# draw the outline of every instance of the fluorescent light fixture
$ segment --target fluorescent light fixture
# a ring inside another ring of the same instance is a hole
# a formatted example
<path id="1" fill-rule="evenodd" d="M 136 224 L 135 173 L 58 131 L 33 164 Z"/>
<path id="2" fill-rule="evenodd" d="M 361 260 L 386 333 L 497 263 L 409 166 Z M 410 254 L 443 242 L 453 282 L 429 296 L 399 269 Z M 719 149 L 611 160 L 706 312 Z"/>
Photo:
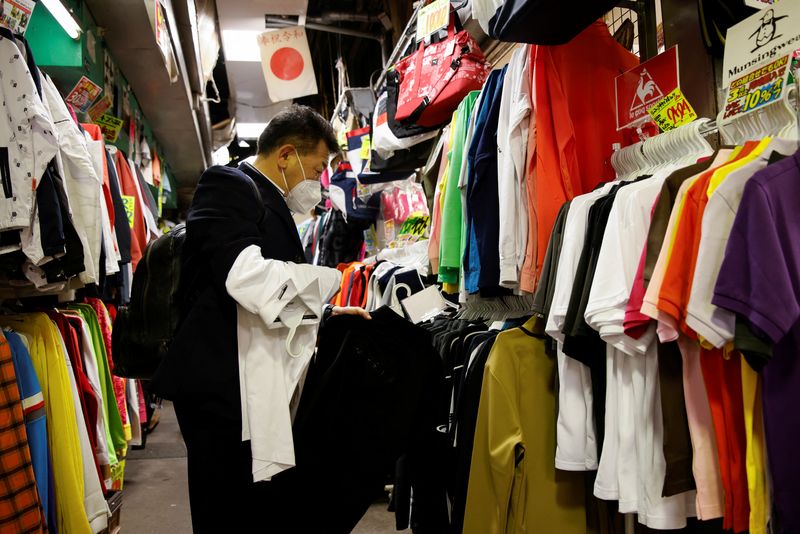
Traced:
<path id="1" fill-rule="evenodd" d="M 81 28 L 72 15 L 61 2 L 61 0 L 40 0 L 69 36 L 71 38 L 77 40 L 79 37 L 81 32 Z"/>
<path id="2" fill-rule="evenodd" d="M 258 44 L 257 37 L 264 31 L 250 30 L 222 30 L 222 40 L 226 61 L 261 62 L 261 56 Z"/>
<path id="3" fill-rule="evenodd" d="M 250 148 L 251 146 L 248 142 L 243 139 L 240 139 L 238 145 L 241 148 Z"/>
<path id="4" fill-rule="evenodd" d="M 236 128 L 237 134 L 240 139 L 257 139 L 261 134 L 266 127 L 268 123 L 237 123 Z"/>

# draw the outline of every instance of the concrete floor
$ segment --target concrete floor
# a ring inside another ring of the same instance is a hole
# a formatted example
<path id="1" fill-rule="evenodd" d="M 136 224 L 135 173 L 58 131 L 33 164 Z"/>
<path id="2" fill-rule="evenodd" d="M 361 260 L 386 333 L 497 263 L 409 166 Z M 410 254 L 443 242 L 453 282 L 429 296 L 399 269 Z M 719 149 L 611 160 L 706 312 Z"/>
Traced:
<path id="1" fill-rule="evenodd" d="M 145 450 L 129 450 L 126 469 L 123 502 L 121 513 L 121 534 L 192 534 L 188 494 L 186 467 L 186 452 L 171 403 L 164 402 L 160 424 L 148 438 Z M 386 511 L 387 504 L 383 502 L 373 505 L 352 534 L 386 534 L 394 532 L 394 515 Z M 313 512 L 313 503 L 309 503 L 309 510 Z"/>

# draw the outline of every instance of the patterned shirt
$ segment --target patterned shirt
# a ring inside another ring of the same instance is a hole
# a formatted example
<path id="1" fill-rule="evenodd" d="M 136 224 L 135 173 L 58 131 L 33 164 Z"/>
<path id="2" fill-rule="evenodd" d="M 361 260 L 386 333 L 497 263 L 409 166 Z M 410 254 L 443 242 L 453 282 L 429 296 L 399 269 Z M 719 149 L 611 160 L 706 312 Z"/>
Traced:
<path id="1" fill-rule="evenodd" d="M 5 337 L 0 334 L 0 532 L 11 532 L 23 534 L 47 532 L 41 504 L 38 493 L 29 449 L 22 402 L 20 396 L 10 347 Z"/>

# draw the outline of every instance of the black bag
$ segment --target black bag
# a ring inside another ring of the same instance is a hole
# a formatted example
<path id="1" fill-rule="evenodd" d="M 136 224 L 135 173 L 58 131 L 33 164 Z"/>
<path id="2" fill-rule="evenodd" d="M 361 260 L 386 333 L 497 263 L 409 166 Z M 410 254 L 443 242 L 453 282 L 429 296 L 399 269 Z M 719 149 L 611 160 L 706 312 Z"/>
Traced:
<path id="1" fill-rule="evenodd" d="M 568 42 L 618 4 L 620 0 L 576 0 L 569 2 L 554 2 L 550 0 L 506 0 L 490 21 L 490 36 L 500 41 L 526 43 L 542 45 L 560 45 Z"/>
<path id="2" fill-rule="evenodd" d="M 392 70 L 387 73 L 386 82 L 387 99 L 386 103 L 387 109 L 387 120 L 389 127 L 394 135 L 400 139 L 438 130 L 441 126 L 431 127 L 425 127 L 412 124 L 402 123 L 396 119 L 399 85 L 399 75 L 396 71 Z"/>
<path id="3" fill-rule="evenodd" d="M 121 307 L 113 326 L 112 347 L 114 358 L 114 374 L 125 378 L 148 379 L 152 377 L 167 354 L 179 322 L 180 312 L 178 293 L 181 265 L 181 251 L 186 236 L 185 225 L 179 224 L 168 233 L 149 243 L 133 277 L 131 301 L 127 307 Z"/>

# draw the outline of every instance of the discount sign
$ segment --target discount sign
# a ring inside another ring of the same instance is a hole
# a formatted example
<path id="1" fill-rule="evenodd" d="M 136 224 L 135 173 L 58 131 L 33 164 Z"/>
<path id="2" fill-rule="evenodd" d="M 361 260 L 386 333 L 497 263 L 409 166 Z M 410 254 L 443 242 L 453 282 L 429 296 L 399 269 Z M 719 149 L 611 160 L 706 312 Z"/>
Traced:
<path id="1" fill-rule="evenodd" d="M 727 120 L 737 118 L 758 109 L 763 106 L 779 100 L 783 95 L 788 82 L 790 56 L 786 55 L 760 67 L 754 69 L 740 77 L 732 80 L 727 89 L 726 104 L 723 120 Z"/>
<path id="2" fill-rule="evenodd" d="M 668 131 L 689 123 L 693 121 L 697 118 L 697 114 L 681 92 L 680 88 L 676 88 L 647 111 L 658 125 L 661 131 Z"/>

